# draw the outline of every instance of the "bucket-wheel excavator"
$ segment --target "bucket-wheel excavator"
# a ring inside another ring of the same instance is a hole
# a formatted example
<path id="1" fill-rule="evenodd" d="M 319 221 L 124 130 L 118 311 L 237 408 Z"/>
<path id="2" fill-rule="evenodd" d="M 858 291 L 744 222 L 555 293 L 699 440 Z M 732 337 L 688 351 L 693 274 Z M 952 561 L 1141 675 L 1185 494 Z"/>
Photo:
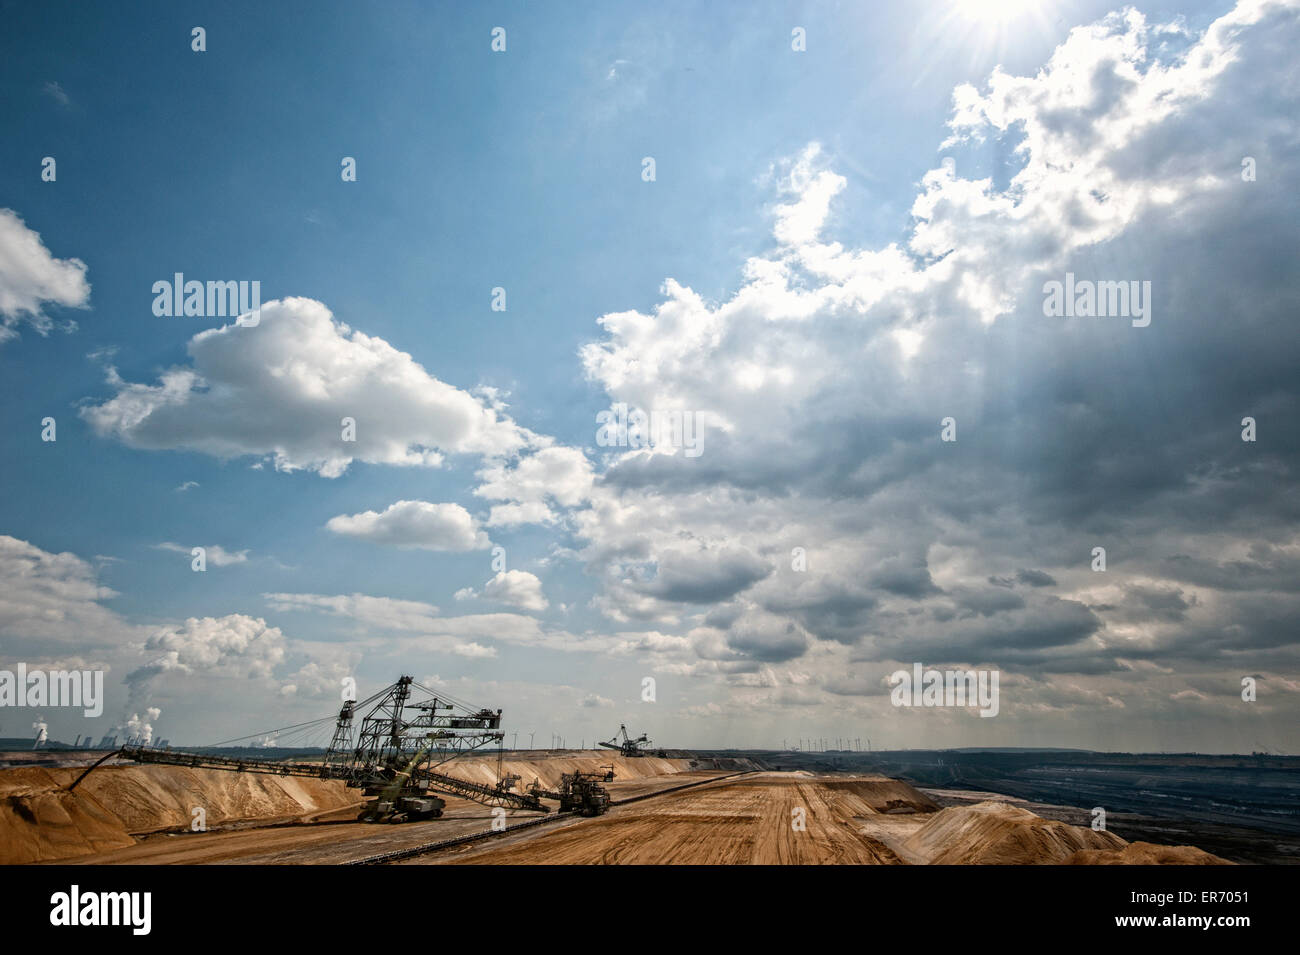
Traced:
<path id="1" fill-rule="evenodd" d="M 652 744 L 650 740 L 645 733 L 635 738 L 631 737 L 626 728 L 625 724 L 620 724 L 619 731 L 608 741 L 598 741 L 599 746 L 619 751 L 623 757 L 638 757 L 649 755 L 648 751 Z M 656 755 L 663 755 L 662 750 Z"/>
<path id="2" fill-rule="evenodd" d="M 439 817 L 446 803 L 437 794 L 449 794 L 491 806 L 547 812 L 537 792 L 515 792 L 518 775 L 499 776 L 495 784 L 480 783 L 439 772 L 438 767 L 461 754 L 492 744 L 500 745 L 505 735 L 500 729 L 502 711 L 468 706 L 405 677 L 361 702 L 346 700 L 337 716 L 312 722 L 322 724 L 335 719 L 333 738 L 322 762 L 298 763 L 128 746 L 109 754 L 80 775 L 69 788 L 74 788 L 98 764 L 115 756 L 138 762 L 230 771 L 337 779 L 371 797 L 357 818 L 371 822 L 402 822 Z M 565 800 L 560 793 L 545 795 L 561 800 L 561 811 L 565 811 Z M 357 712 L 365 713 L 354 732 L 354 723 Z M 413 688 L 425 694 L 413 702 Z"/>

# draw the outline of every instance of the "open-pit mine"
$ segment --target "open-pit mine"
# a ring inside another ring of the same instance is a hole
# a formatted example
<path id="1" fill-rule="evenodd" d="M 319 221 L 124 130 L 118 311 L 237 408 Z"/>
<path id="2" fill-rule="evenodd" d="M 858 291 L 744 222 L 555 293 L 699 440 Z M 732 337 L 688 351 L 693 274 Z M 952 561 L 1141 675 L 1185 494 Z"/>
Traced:
<path id="1" fill-rule="evenodd" d="M 598 750 L 504 750 L 500 710 L 464 704 L 404 677 L 364 701 L 347 700 L 337 714 L 319 721 L 333 736 L 328 750 L 291 758 L 267 758 L 238 747 L 179 750 L 134 742 L 105 750 L 54 750 L 8 754 L 0 771 L 0 862 L 102 864 L 942 864 L 1223 864 L 1227 861 L 1196 848 L 1128 842 L 1114 833 L 1039 816 L 1020 800 L 992 798 L 960 805 L 880 773 L 776 770 L 759 755 L 724 755 L 657 749 L 645 735 L 634 736 L 624 727 Z"/>
<path id="2" fill-rule="evenodd" d="M 1199 849 L 1128 842 L 1113 834 L 1046 819 L 1006 801 L 942 808 L 926 794 L 904 782 L 881 776 L 767 772 L 752 759 L 610 755 L 599 751 L 525 751 L 500 754 L 504 771 L 555 788 L 566 774 L 613 772 L 608 811 L 596 816 L 495 807 L 447 794 L 440 818 L 381 826 L 356 819 L 366 800 L 340 781 L 165 765 L 102 765 L 71 792 L 68 788 L 85 766 L 25 766 L 0 770 L 0 862 L 115 864 L 328 864 L 365 862 L 399 864 L 1025 864 L 1224 863 Z M 455 758 L 444 771 L 487 786 L 495 785 L 499 761 L 496 753 Z M 195 808 L 203 809 L 205 831 L 195 831 Z M 95 754 L 68 753 L 83 763 Z"/>

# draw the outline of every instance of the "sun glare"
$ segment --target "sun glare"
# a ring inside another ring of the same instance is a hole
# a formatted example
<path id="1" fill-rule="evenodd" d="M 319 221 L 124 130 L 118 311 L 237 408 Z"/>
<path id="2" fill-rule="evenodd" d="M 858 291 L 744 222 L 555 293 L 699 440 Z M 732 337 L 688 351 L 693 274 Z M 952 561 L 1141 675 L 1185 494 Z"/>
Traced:
<path id="1" fill-rule="evenodd" d="M 955 0 L 956 9 L 969 21 L 981 23 L 1004 23 L 1017 18 L 1036 6 L 1041 6 L 1041 0 Z"/>

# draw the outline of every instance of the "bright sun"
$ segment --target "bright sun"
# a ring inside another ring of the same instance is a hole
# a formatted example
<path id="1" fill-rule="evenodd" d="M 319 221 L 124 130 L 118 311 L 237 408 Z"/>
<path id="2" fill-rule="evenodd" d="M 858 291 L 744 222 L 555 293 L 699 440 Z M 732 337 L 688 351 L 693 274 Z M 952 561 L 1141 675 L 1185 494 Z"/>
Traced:
<path id="1" fill-rule="evenodd" d="M 1068 30 L 1062 10 L 1063 0 L 938 0 L 938 17 L 928 21 L 918 37 L 929 49 L 928 61 L 919 63 L 917 82 L 921 82 L 933 65 L 950 63 L 955 59 L 965 59 L 973 81 L 1025 43 L 1031 41 L 1043 42 L 1063 39 Z"/>
<path id="2" fill-rule="evenodd" d="M 955 9 L 967 20 L 984 23 L 1005 23 L 1018 17 L 1035 6 L 1041 6 L 1040 0 L 955 0 Z"/>

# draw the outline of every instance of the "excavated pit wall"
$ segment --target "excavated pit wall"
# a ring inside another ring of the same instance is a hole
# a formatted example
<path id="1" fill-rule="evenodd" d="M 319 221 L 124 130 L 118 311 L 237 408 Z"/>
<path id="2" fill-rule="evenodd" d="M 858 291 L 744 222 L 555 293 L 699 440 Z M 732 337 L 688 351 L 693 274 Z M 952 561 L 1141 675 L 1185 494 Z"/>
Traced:
<path id="1" fill-rule="evenodd" d="M 24 766 L 0 770 L 0 865 L 70 858 L 133 845 L 139 835 L 191 827 L 193 808 L 203 808 L 208 829 L 243 822 L 289 821 L 358 804 L 361 796 L 338 781 L 158 765 L 106 765 L 95 770 L 72 792 L 66 791 L 83 767 Z M 523 758 L 517 753 L 507 755 L 502 762 L 503 773 L 518 773 L 525 788 L 537 778 L 545 788 L 557 788 L 562 773 L 593 772 L 613 763 L 617 779 L 635 779 L 701 769 L 752 769 L 748 760 L 641 757 L 627 759 L 613 752 L 585 751 Z M 438 767 L 440 772 L 491 785 L 497 778 L 497 758 L 484 755 L 457 758 Z"/>

